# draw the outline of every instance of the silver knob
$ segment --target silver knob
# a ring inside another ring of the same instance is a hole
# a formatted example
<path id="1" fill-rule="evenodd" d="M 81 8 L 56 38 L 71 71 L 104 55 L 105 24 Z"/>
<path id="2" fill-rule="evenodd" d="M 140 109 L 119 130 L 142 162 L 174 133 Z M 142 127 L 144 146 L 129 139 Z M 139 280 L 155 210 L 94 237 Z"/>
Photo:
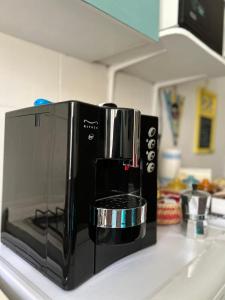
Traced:
<path id="1" fill-rule="evenodd" d="M 154 136 L 156 133 L 156 128 L 152 127 L 151 126 L 148 132 L 148 135 L 150 138 Z"/>
<path id="2" fill-rule="evenodd" d="M 155 164 L 153 163 L 149 163 L 147 167 L 147 171 L 148 173 L 152 173 L 153 172 L 155 168 Z"/>
<path id="3" fill-rule="evenodd" d="M 150 151 L 147 156 L 148 161 L 152 161 L 155 157 L 155 152 L 154 151 Z"/>
<path id="4" fill-rule="evenodd" d="M 154 148 L 156 143 L 155 139 L 150 139 L 148 143 L 148 149 L 153 149 Z"/>

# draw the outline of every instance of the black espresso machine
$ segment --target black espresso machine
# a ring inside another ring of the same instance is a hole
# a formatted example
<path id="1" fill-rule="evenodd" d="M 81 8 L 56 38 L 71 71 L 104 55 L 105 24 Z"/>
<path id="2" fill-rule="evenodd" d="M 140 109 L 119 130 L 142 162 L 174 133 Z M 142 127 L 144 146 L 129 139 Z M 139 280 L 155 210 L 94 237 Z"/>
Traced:
<path id="1" fill-rule="evenodd" d="M 137 110 L 105 106 L 101 107 L 76 101 L 58 103 L 23 109 L 7 113 L 5 124 L 4 176 L 3 181 L 2 237 L 2 242 L 21 256 L 53 281 L 66 290 L 74 288 L 115 261 L 134 252 L 156 243 L 157 160 L 157 131 L 158 121 L 156 117 L 142 115 Z"/>

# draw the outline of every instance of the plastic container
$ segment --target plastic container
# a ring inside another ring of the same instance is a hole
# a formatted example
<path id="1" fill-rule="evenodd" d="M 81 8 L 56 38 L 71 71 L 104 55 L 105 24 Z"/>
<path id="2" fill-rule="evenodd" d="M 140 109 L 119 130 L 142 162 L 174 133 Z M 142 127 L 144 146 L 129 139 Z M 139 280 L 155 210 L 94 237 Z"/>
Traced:
<path id="1" fill-rule="evenodd" d="M 169 182 L 177 177 L 181 164 L 181 152 L 179 149 L 175 148 L 170 148 L 172 149 L 167 149 L 162 151 L 160 156 L 159 167 L 160 184 L 165 185 Z"/>

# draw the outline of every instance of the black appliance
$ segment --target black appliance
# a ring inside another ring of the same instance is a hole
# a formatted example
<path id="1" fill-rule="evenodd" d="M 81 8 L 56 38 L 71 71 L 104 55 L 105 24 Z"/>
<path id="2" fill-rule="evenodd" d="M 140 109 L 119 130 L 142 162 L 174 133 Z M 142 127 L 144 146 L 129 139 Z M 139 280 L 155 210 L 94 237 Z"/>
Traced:
<path id="1" fill-rule="evenodd" d="M 224 17 L 224 0 L 179 0 L 179 18 L 178 22 L 180 26 L 185 28 L 192 32 L 195 35 L 210 47 L 220 54 L 224 53 L 223 52 L 223 39 Z"/>
<path id="2" fill-rule="evenodd" d="M 100 107 L 76 101 L 58 103 L 23 109 L 7 113 L 5 124 L 5 142 L 2 222 L 2 242 L 13 250 L 61 287 L 68 290 L 74 288 L 115 261 L 134 252 L 156 243 L 157 153 L 157 131 L 158 121 L 156 117 L 142 115 L 137 110 L 112 107 Z"/>

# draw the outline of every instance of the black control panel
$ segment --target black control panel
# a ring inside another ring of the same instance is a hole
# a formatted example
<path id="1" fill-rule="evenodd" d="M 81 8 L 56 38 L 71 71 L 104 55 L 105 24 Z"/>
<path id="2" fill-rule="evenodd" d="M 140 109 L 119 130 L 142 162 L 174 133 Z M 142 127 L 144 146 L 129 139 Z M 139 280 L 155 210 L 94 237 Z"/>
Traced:
<path id="1" fill-rule="evenodd" d="M 146 199 L 148 204 L 147 215 L 147 220 L 150 222 L 156 222 L 156 212 L 157 190 L 157 150 L 158 128 L 158 117 L 146 116 L 142 115 L 141 118 L 141 140 L 140 147 L 142 162 L 142 197 Z"/>

